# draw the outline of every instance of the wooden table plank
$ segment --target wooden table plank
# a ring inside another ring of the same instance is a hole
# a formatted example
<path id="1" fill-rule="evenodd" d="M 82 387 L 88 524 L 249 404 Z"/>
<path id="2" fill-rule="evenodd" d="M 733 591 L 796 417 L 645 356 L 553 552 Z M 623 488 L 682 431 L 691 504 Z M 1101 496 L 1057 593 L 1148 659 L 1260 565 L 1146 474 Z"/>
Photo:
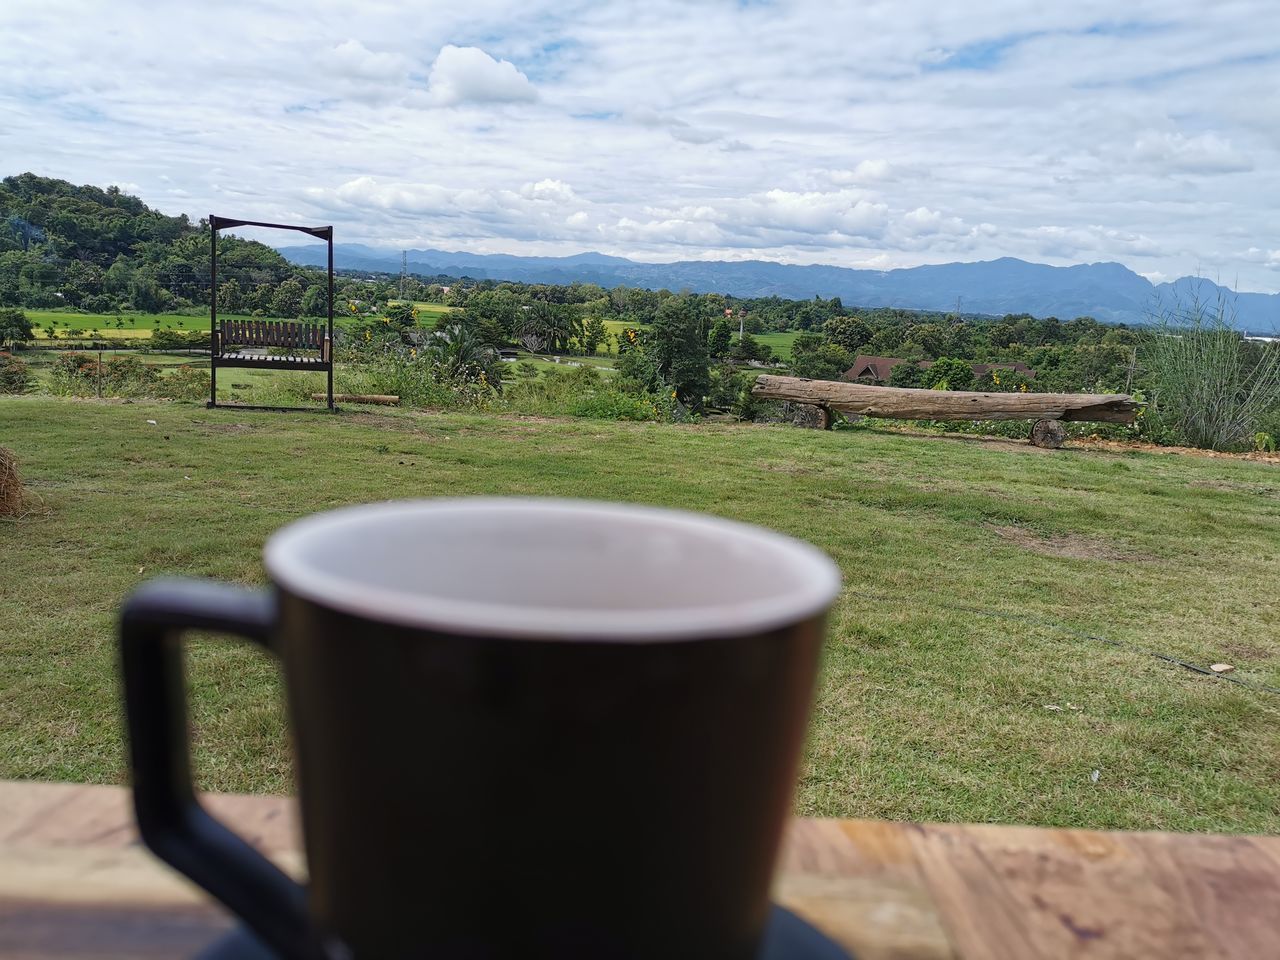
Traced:
<path id="1" fill-rule="evenodd" d="M 1280 838 L 1107 832 L 971 825 L 923 825 L 873 821 L 798 820 L 790 824 L 780 861 L 775 897 L 867 960 L 949 960 L 1164 957 L 1242 960 L 1280 954 Z M 230 918 L 190 883 L 155 860 L 137 841 L 126 790 L 114 787 L 0 782 L 0 955 L 8 959 L 154 957 L 190 954 L 231 925 Z M 295 803 L 287 797 L 206 796 L 209 808 L 297 877 L 306 872 L 299 851 Z"/>

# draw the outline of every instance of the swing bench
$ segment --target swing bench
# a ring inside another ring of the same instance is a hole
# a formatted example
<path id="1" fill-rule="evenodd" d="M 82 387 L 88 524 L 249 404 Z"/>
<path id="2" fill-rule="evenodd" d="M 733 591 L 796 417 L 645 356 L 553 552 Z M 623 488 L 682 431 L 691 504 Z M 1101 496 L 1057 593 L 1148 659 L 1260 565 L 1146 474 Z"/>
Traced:
<path id="1" fill-rule="evenodd" d="M 327 373 L 327 411 L 335 413 L 332 345 L 334 328 L 333 305 L 333 226 L 311 227 L 226 218 L 211 215 L 209 219 L 211 230 L 211 343 L 210 356 L 211 390 L 207 408 L 232 407 L 239 409 L 296 410 L 313 410 L 318 408 L 305 408 L 219 404 L 217 400 L 217 372 L 219 368 L 247 368 L 323 372 Z M 219 230 L 239 226 L 251 226 L 298 231 L 328 241 L 328 324 L 272 320 L 219 320 L 217 313 L 217 237 Z"/>

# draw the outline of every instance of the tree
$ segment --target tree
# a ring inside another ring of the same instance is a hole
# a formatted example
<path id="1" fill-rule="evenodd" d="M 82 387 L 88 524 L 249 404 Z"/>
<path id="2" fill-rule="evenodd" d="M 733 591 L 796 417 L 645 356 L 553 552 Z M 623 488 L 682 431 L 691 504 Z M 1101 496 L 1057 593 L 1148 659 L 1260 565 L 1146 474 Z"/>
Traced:
<path id="1" fill-rule="evenodd" d="M 797 376 L 826 380 L 837 380 L 853 365 L 853 358 L 848 350 L 836 343 L 828 341 L 816 334 L 807 333 L 799 335 L 792 345 L 792 371 Z"/>
<path id="2" fill-rule="evenodd" d="M 892 369 L 888 383 L 890 387 L 905 388 L 921 388 L 925 387 L 924 378 L 925 371 L 913 362 L 903 362 L 895 365 Z"/>
<path id="3" fill-rule="evenodd" d="M 279 285 L 271 299 L 270 310 L 276 316 L 286 318 L 297 318 L 302 311 L 303 291 L 301 283 L 296 278 L 290 278 Z"/>
<path id="4" fill-rule="evenodd" d="M 733 329 L 728 319 L 722 317 L 713 326 L 708 338 L 708 350 L 711 357 L 717 359 L 723 358 L 728 355 L 732 337 Z"/>
<path id="5" fill-rule="evenodd" d="M 12 308 L 0 308 L 0 347 L 7 345 L 13 345 L 29 340 L 35 335 L 30 321 L 20 309 Z"/>
<path id="6" fill-rule="evenodd" d="M 301 304 L 301 311 L 303 316 L 312 317 L 327 317 L 328 311 L 328 303 L 327 288 L 317 284 L 307 288 L 303 296 Z"/>
<path id="7" fill-rule="evenodd" d="M 516 331 L 517 321 L 521 313 L 519 298 L 509 290 L 476 290 L 467 297 L 465 308 L 465 316 L 468 324 L 478 330 L 490 342 L 499 343 L 513 337 Z"/>
<path id="8" fill-rule="evenodd" d="M 831 342 L 840 346 L 850 353 L 856 355 L 873 337 L 873 331 L 861 318 L 850 316 L 832 316 L 825 324 L 824 333 Z"/>
<path id="9" fill-rule="evenodd" d="M 592 315 L 583 323 L 580 341 L 583 351 L 588 356 L 593 356 L 597 352 L 598 346 L 606 340 L 608 335 L 604 320 L 597 315 Z"/>
<path id="10" fill-rule="evenodd" d="M 221 309 L 231 313 L 238 312 L 242 307 L 242 290 L 240 284 L 235 278 L 230 278 L 218 286 L 218 304 Z"/>
<path id="11" fill-rule="evenodd" d="M 646 346 L 660 375 L 671 387 L 680 401 L 695 409 L 700 409 L 710 386 L 708 342 L 703 320 L 699 316 L 689 297 L 670 298 L 661 306 L 649 333 Z"/>
<path id="12" fill-rule="evenodd" d="M 944 357 L 937 360 L 931 367 L 924 371 L 923 384 L 930 389 L 963 391 L 971 388 L 973 381 L 973 371 L 969 363 L 961 359 Z"/>
<path id="13" fill-rule="evenodd" d="M 497 350 L 485 342 L 459 322 L 431 332 L 424 345 L 424 356 L 438 365 L 442 372 L 450 379 L 484 383 L 501 390 L 501 361 Z"/>

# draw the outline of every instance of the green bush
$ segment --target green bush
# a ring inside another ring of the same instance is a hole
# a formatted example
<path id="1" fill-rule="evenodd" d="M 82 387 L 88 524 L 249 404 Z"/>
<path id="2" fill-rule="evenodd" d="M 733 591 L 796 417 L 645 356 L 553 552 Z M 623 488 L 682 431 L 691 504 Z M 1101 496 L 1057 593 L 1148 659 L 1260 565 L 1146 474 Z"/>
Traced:
<path id="1" fill-rule="evenodd" d="M 34 385 L 34 379 L 24 361 L 6 352 L 0 352 L 0 394 L 19 394 L 24 393 Z"/>
<path id="2" fill-rule="evenodd" d="M 594 367 L 584 366 L 563 371 L 549 369 L 538 379 L 523 379 L 509 386 L 502 396 L 502 408 L 518 413 L 547 415 L 576 416 L 616 420 L 672 420 L 676 412 L 676 402 L 668 393 L 664 395 L 642 390 L 622 378 L 608 379 Z"/>
<path id="3" fill-rule="evenodd" d="M 155 396 L 168 399 L 197 401 L 208 397 L 210 390 L 210 375 L 208 371 L 183 364 L 160 378 L 155 387 Z"/>
<path id="4" fill-rule="evenodd" d="M 153 332 L 148 345 L 152 350 L 163 351 L 167 350 L 210 349 L 210 335 L 208 331 L 192 331 L 188 332 L 158 329 Z"/>
<path id="5" fill-rule="evenodd" d="M 161 378 L 158 369 L 145 363 L 138 356 L 113 356 L 100 363 L 96 357 L 81 353 L 67 353 L 56 357 L 52 369 L 52 386 L 55 393 L 78 396 L 90 396 L 98 394 L 115 397 L 140 397 L 161 396 L 156 390 Z"/>

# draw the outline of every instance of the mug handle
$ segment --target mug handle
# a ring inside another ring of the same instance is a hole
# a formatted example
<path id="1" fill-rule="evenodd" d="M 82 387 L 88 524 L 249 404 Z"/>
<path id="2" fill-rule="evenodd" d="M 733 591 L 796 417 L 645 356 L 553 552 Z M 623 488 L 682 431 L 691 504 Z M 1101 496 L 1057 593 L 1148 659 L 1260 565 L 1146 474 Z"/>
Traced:
<path id="1" fill-rule="evenodd" d="M 244 921 L 278 955 L 289 960 L 320 960 L 331 955 L 307 916 L 305 890 L 250 845 L 208 813 L 195 797 L 190 765 L 185 684 L 181 643 L 183 632 L 195 629 L 223 632 L 246 638 L 267 649 L 276 620 L 275 594 L 209 581 L 162 579 L 145 583 L 127 598 L 120 614 L 119 635 L 135 812 L 142 839 L 158 857 L 205 889 Z"/>

